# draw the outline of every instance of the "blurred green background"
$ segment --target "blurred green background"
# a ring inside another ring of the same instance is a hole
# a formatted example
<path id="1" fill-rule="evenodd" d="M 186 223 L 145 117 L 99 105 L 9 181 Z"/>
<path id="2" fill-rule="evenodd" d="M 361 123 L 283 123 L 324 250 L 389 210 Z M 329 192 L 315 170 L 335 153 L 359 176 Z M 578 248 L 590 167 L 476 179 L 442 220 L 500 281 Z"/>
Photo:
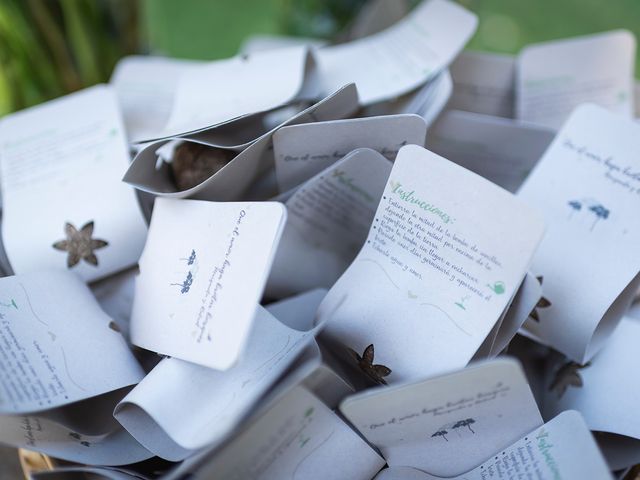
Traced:
<path id="1" fill-rule="evenodd" d="M 0 114 L 23 108 L 83 87 L 108 80 L 114 65 L 124 55 L 135 53 L 153 53 L 195 59 L 216 59 L 234 55 L 244 38 L 252 34 L 294 35 L 334 40 L 350 23 L 366 0 L 0 0 Z M 619 28 L 629 29 L 637 35 L 640 31 L 640 0 L 456 0 L 480 16 L 479 28 L 467 48 L 517 54 L 521 47 L 529 43 Z M 419 0 L 385 0 L 414 6 Z"/>

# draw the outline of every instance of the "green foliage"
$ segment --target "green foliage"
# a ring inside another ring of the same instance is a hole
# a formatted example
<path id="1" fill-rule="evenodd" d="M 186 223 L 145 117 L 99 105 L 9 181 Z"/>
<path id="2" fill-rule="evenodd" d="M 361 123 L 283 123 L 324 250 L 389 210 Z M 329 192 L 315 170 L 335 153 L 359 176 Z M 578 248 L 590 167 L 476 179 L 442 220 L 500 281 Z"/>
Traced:
<path id="1" fill-rule="evenodd" d="M 0 114 L 27 107 L 94 84 L 107 81 L 116 62 L 121 56 L 139 51 L 138 14 L 138 2 L 121 0 L 1 0 L 0 5 Z"/>

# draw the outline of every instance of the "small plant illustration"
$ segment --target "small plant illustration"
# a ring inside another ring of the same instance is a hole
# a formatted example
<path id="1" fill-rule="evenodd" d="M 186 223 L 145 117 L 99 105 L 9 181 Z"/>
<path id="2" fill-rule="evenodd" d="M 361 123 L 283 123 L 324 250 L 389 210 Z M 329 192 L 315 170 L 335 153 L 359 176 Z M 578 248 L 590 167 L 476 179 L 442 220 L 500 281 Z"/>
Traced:
<path id="1" fill-rule="evenodd" d="M 448 442 L 448 439 L 446 438 L 447 430 L 439 430 L 430 436 L 432 437 L 432 438 L 440 436 L 440 437 L 444 438 L 444 440 Z"/>
<path id="2" fill-rule="evenodd" d="M 472 418 L 466 418 L 468 419 L 461 420 L 455 423 L 452 427 L 452 429 L 458 429 L 456 428 L 466 427 L 475 435 L 475 431 L 471 428 L 471 424 L 476 423 L 474 419 Z"/>
<path id="3" fill-rule="evenodd" d="M 555 391 L 560 399 L 564 394 L 569 386 L 579 387 L 583 387 L 583 381 L 580 375 L 579 370 L 586 368 L 590 366 L 590 361 L 583 365 L 573 361 L 568 361 L 558 369 L 554 378 L 549 387 L 549 391 Z"/>
<path id="4" fill-rule="evenodd" d="M 546 297 L 542 296 L 539 300 L 534 308 L 528 316 L 537 322 L 541 322 L 539 316 L 537 309 L 542 309 L 550 307 L 552 304 Z M 543 276 L 538 276 L 537 279 L 542 287 L 543 281 Z"/>
<path id="5" fill-rule="evenodd" d="M 493 285 L 487 284 L 487 287 L 491 289 L 492 291 L 498 295 L 504 294 L 505 290 L 505 286 L 504 282 L 500 281 L 496 281 Z"/>
<path id="6" fill-rule="evenodd" d="M 187 265 L 193 265 L 196 259 L 196 253 L 194 249 L 192 249 L 191 253 L 188 258 L 180 258 L 180 260 L 185 260 L 187 261 Z"/>
<path id="7" fill-rule="evenodd" d="M 465 303 L 470 297 L 468 296 L 466 296 L 462 298 L 461 299 L 459 302 L 455 302 L 454 301 L 455 305 L 464 310 L 466 310 Z"/>
<path id="8" fill-rule="evenodd" d="M 594 205 L 588 209 L 597 217 L 591 227 L 590 231 L 592 232 L 599 220 L 605 220 L 609 217 L 610 211 L 602 205 Z"/>
<path id="9" fill-rule="evenodd" d="M 8 308 L 12 308 L 12 307 L 18 310 L 18 307 L 14 299 L 12 298 L 7 302 L 0 302 L 0 306 L 3 307 Z"/>
<path id="10" fill-rule="evenodd" d="M 369 378 L 376 383 L 386 385 L 387 383 L 384 377 L 386 377 L 393 371 L 384 365 L 377 364 L 373 364 L 374 358 L 374 345 L 370 344 L 364 351 L 362 356 L 350 348 L 347 349 L 356 362 L 358 366 L 367 376 Z"/>
<path id="11" fill-rule="evenodd" d="M 568 204 L 571 209 L 569 216 L 569 220 L 573 216 L 575 212 L 579 212 L 582 208 L 582 204 L 581 202 L 576 200 L 573 200 L 568 202 Z"/>
<path id="12" fill-rule="evenodd" d="M 180 293 L 183 294 L 188 293 L 193 282 L 193 276 L 191 272 L 189 271 L 185 279 L 182 283 L 172 283 L 169 285 L 176 286 L 180 286 L 181 288 Z"/>
<path id="13" fill-rule="evenodd" d="M 67 263 L 67 267 L 71 268 L 76 265 L 82 260 L 93 266 L 98 266 L 98 259 L 94 251 L 108 246 L 108 242 L 104 240 L 92 238 L 94 226 L 94 222 L 90 221 L 83 226 L 79 231 L 75 226 L 67 222 L 64 228 L 66 239 L 55 242 L 52 246 L 54 249 L 68 252 Z"/>

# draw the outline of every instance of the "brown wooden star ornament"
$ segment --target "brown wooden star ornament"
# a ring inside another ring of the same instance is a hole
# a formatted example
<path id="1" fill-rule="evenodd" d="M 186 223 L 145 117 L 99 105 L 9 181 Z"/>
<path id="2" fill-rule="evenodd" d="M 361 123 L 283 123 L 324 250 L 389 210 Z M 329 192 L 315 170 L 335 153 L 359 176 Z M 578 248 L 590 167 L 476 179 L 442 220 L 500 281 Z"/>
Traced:
<path id="1" fill-rule="evenodd" d="M 68 252 L 67 263 L 68 268 L 72 268 L 82 260 L 93 266 L 98 266 L 98 259 L 94 251 L 106 247 L 109 243 L 104 240 L 92 238 L 94 226 L 94 221 L 89 221 L 79 231 L 75 226 L 68 222 L 65 224 L 64 231 L 67 239 L 56 242 L 51 246 L 55 249 Z"/>

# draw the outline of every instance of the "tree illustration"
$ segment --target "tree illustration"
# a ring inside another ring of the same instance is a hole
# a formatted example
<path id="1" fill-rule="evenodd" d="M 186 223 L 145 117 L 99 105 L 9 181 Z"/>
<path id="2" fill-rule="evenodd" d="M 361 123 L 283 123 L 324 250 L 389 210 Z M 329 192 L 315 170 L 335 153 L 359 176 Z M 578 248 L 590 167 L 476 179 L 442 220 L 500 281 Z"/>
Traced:
<path id="1" fill-rule="evenodd" d="M 448 443 L 448 439 L 446 438 L 447 430 L 440 430 L 431 435 L 432 438 L 439 436 L 443 437 Z"/>
<path id="2" fill-rule="evenodd" d="M 552 304 L 546 297 L 542 296 L 539 300 L 534 308 L 528 316 L 538 323 L 540 321 L 537 309 L 542 309 L 550 307 Z M 542 287 L 543 281 L 543 276 L 538 276 L 537 279 Z"/>
<path id="3" fill-rule="evenodd" d="M 466 418 L 468 419 L 461 420 L 455 423 L 452 428 L 455 429 L 463 427 L 467 427 L 474 435 L 475 431 L 471 428 L 470 424 L 476 423 L 474 419 L 472 418 Z"/>
<path id="4" fill-rule="evenodd" d="M 568 204 L 571 209 L 571 211 L 569 215 L 569 218 L 571 218 L 575 212 L 580 211 L 582 208 L 582 204 L 580 201 L 574 200 L 573 201 L 569 201 Z"/>
<path id="5" fill-rule="evenodd" d="M 608 218 L 610 211 L 603 206 L 601 205 L 595 205 L 589 208 L 589 210 L 595 214 L 596 218 L 590 230 L 593 231 L 593 230 L 598 222 L 598 221 L 602 220 L 606 220 Z"/>
<path id="6" fill-rule="evenodd" d="M 554 391 L 558 394 L 558 398 L 561 398 L 565 393 L 569 386 L 579 387 L 583 387 L 583 381 L 580 375 L 579 370 L 590 366 L 590 361 L 583 365 L 573 361 L 568 361 L 559 368 L 549 387 L 549 391 Z"/>
<path id="7" fill-rule="evenodd" d="M 350 348 L 347 349 L 351 355 L 356 361 L 358 366 L 366 375 L 369 378 L 376 383 L 386 385 L 387 383 L 383 377 L 387 376 L 393 371 L 386 366 L 379 364 L 373 364 L 374 358 L 374 345 L 370 344 L 364 351 L 362 356 Z"/>

